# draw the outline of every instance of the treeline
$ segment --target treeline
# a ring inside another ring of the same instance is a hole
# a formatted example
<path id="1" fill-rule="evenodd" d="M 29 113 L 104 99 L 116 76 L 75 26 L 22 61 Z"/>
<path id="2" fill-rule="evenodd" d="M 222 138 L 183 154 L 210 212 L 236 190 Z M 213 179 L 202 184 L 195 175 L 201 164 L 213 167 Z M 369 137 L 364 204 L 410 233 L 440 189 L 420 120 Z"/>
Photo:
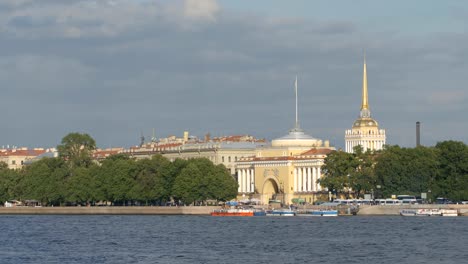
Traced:
<path id="1" fill-rule="evenodd" d="M 437 144 L 433 147 L 402 148 L 398 146 L 386 146 L 384 150 L 376 152 L 363 152 L 361 147 L 355 148 L 355 153 L 351 154 L 340 151 L 332 152 L 325 160 L 325 165 L 323 166 L 324 176 L 320 181 L 321 185 L 342 195 L 346 196 L 350 193 L 361 197 L 365 194 L 373 193 L 376 198 L 388 198 L 392 195 L 407 194 L 419 196 L 423 193 L 427 193 L 428 199 L 433 200 L 437 197 L 444 197 L 456 201 L 468 200 L 468 146 L 462 142 L 452 141 L 445 141 Z"/>
<path id="2" fill-rule="evenodd" d="M 91 159 L 91 153 L 95 146 L 94 140 L 86 134 L 73 133 L 62 139 L 62 144 L 58 146 L 59 158 L 44 158 L 29 165 L 20 170 L 9 170 L 4 162 L 0 167 L 0 198 L 2 202 L 14 199 L 23 201 L 28 200 L 39 200 L 43 205 L 94 204 L 100 201 L 109 202 L 114 205 L 134 204 L 151 205 L 160 205 L 170 201 L 175 201 L 184 204 L 199 204 L 209 200 L 226 201 L 236 197 L 238 186 L 235 180 L 223 165 L 215 165 L 208 159 L 175 160 L 171 162 L 163 156 L 157 155 L 149 159 L 136 160 L 122 154 L 110 156 L 98 164 Z"/>

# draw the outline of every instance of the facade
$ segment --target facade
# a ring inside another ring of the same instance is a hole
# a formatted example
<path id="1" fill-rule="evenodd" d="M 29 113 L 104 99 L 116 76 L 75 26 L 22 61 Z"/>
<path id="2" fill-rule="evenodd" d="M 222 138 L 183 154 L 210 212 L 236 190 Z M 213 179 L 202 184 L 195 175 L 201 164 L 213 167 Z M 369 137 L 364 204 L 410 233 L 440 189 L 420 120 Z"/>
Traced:
<path id="1" fill-rule="evenodd" d="M 36 158 L 48 153 L 55 153 L 55 149 L 33 148 L 35 149 L 21 148 L 15 148 L 11 149 L 0 149 L 0 162 L 3 162 L 7 164 L 9 169 L 21 169 L 25 165 L 36 159 Z"/>
<path id="2" fill-rule="evenodd" d="M 386 144 L 386 135 L 384 129 L 380 129 L 377 121 L 371 117 L 371 115 L 368 100 L 367 73 L 366 72 L 366 62 L 364 58 L 363 80 L 362 97 L 362 103 L 359 117 L 353 124 L 352 129 L 345 130 L 345 151 L 349 153 L 353 153 L 355 146 L 361 145 L 364 151 L 370 150 L 373 151 L 378 150 L 382 150 L 384 145 Z"/>
<path id="3" fill-rule="evenodd" d="M 240 135 L 210 138 L 208 133 L 202 141 L 195 137 L 189 137 L 188 132 L 184 132 L 184 138 L 177 138 L 173 136 L 166 138 L 137 147 L 133 147 L 127 150 L 121 152 L 136 158 L 149 158 L 154 155 L 160 154 L 172 161 L 178 158 L 183 159 L 206 158 L 213 162 L 215 165 L 222 164 L 230 171 L 231 175 L 235 175 L 236 169 L 236 163 L 240 158 L 253 156 L 257 147 L 265 145 L 265 140 L 261 139 L 257 139 L 249 135 Z"/>
<path id="4" fill-rule="evenodd" d="M 255 156 L 241 159 L 238 163 L 237 168 L 237 176 L 239 184 L 239 199 L 252 198 L 259 200 L 261 204 L 269 204 L 272 200 L 285 204 L 289 204 L 299 201 L 311 203 L 315 201 L 321 196 L 328 195 L 328 191 L 323 189 L 317 182 L 322 176 L 321 168 L 325 158 L 334 148 L 329 146 L 328 140 L 323 144 L 321 140 L 310 137 L 301 130 L 294 129 L 286 136 L 272 141 L 272 145 L 268 147 L 263 147 L 256 149 Z"/>

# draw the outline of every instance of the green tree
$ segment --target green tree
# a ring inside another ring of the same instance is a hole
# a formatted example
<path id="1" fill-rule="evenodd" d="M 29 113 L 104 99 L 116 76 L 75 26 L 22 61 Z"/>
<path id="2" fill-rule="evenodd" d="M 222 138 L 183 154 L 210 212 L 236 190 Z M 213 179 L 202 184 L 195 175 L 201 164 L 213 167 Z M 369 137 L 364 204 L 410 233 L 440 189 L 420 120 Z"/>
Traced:
<path id="1" fill-rule="evenodd" d="M 97 165 L 93 165 L 90 167 L 80 167 L 74 168 L 72 174 L 66 180 L 66 195 L 65 199 L 69 202 L 75 202 L 81 204 L 89 204 L 93 203 L 100 198 L 99 191 L 98 193 L 96 174 L 92 173 L 97 169 Z"/>
<path id="2" fill-rule="evenodd" d="M 121 155 L 113 155 L 105 159 L 97 172 L 97 176 L 99 180 L 97 184 L 100 188 L 99 190 L 102 194 L 103 200 L 114 202 L 125 204 L 125 202 L 133 198 L 131 191 L 134 188 L 137 169 L 135 161 L 127 156 L 119 154 Z"/>
<path id="3" fill-rule="evenodd" d="M 454 141 L 445 141 L 437 143 L 435 147 L 438 153 L 438 158 L 440 165 L 439 173 L 437 176 L 433 191 L 435 196 L 447 197 L 455 201 L 468 200 L 468 146 L 462 142 Z"/>
<path id="4" fill-rule="evenodd" d="M 58 158 L 45 158 L 33 163 L 25 168 L 22 176 L 23 178 L 20 183 L 20 187 L 22 190 L 22 197 L 24 200 L 33 199 L 41 201 L 43 205 L 59 205 L 63 203 L 66 191 L 65 179 L 69 174 L 69 170 L 63 160 Z"/>
<path id="5" fill-rule="evenodd" d="M 56 147 L 59 153 L 59 156 L 63 158 L 69 162 L 72 167 L 89 166 L 92 161 L 92 152 L 96 149 L 96 145 L 95 141 L 92 137 L 87 134 L 75 133 L 70 133 L 62 139 L 61 144 Z"/>
<path id="6" fill-rule="evenodd" d="M 344 192 L 346 188 L 351 187 L 350 178 L 349 178 L 356 170 L 357 162 L 353 154 L 342 151 L 333 151 L 325 158 L 324 163 L 321 169 L 323 174 L 322 178 L 318 180 L 321 186 L 326 188 L 331 191 L 335 190 L 337 192 Z"/>

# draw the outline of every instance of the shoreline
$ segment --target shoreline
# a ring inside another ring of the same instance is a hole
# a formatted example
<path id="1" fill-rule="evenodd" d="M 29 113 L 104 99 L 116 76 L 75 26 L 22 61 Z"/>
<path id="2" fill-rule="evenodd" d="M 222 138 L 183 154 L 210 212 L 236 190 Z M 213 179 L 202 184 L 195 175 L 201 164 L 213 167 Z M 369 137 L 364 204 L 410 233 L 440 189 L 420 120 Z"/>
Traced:
<path id="1" fill-rule="evenodd" d="M 22 206 L 20 207 L 0 207 L 0 215 L 209 215 L 213 210 L 222 208 L 219 206 L 133 206 L 118 206 L 68 207 L 28 207 Z M 460 216 L 468 216 L 468 205 L 415 205 L 413 206 L 360 206 L 357 216 L 392 216 L 399 215 L 400 209 L 419 209 L 423 208 L 434 209 L 458 209 Z"/>
<path id="2" fill-rule="evenodd" d="M 220 208 L 219 206 L 181 206 L 177 207 L 141 206 L 98 206 L 88 207 L 84 206 L 80 207 L 20 207 L 0 207 L 0 215 L 209 215 L 212 210 Z"/>

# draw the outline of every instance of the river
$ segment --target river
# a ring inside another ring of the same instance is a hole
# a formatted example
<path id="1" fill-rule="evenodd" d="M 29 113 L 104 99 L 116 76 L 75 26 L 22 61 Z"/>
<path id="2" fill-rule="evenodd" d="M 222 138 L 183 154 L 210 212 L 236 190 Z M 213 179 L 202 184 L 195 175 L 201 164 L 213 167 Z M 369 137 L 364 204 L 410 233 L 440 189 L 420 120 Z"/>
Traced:
<path id="1" fill-rule="evenodd" d="M 0 263 L 174 263 L 366 263 L 468 263 L 468 217 L 403 217 L 397 216 L 311 217 L 220 217 L 198 216 L 87 216 L 29 215 L 2 215 L 0 219 Z"/>

